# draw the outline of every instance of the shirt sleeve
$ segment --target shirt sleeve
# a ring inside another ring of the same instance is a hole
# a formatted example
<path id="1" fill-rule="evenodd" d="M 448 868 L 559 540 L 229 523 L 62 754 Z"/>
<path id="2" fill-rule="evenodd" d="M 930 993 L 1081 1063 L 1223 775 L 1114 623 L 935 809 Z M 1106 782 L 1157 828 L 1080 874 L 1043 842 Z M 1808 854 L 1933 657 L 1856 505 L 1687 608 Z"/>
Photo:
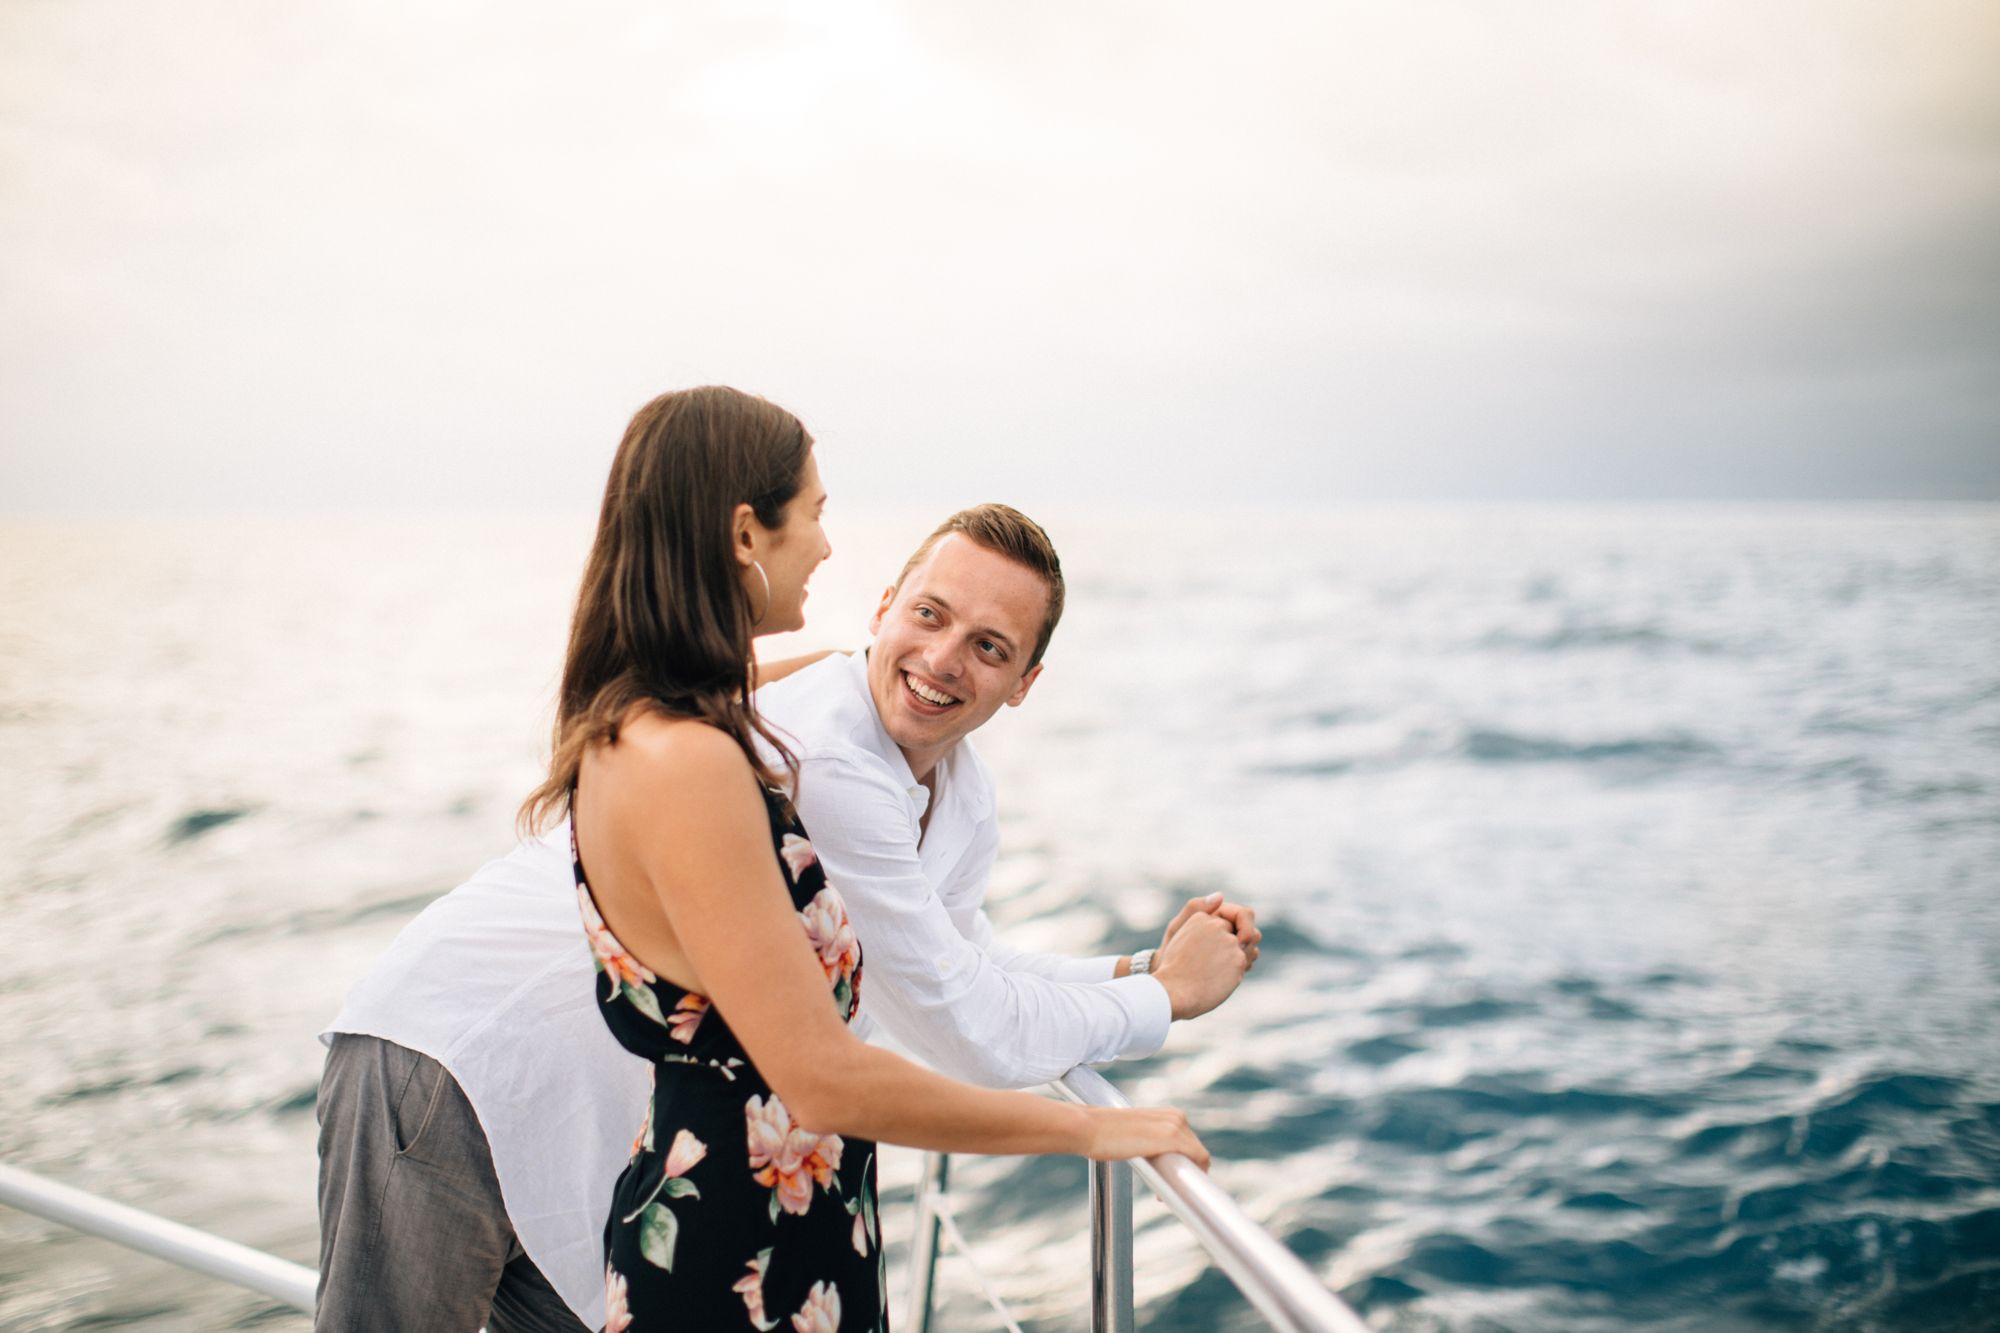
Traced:
<path id="1" fill-rule="evenodd" d="M 939 891 L 956 929 L 1002 968 L 1068 984 L 1112 982 L 1120 955 L 1083 958 L 1019 949 L 997 936 L 983 907 L 985 888 L 998 853 L 997 827 L 988 820 L 976 833 L 973 843 Z"/>
<path id="2" fill-rule="evenodd" d="M 1023 1087 L 1051 1081 L 1074 1066 L 1151 1053 L 1163 1045 L 1172 1014 L 1165 989 L 1151 976 L 1108 980 L 1109 967 L 1090 977 L 1062 980 L 1003 965 L 971 933 L 992 944 L 991 925 L 976 911 L 976 921 L 958 922 L 922 872 L 917 817 L 892 776 L 844 753 L 811 754 L 796 804 L 829 882 L 842 896 L 863 947 L 862 1008 L 903 1045 L 942 1072 L 989 1087 Z"/>

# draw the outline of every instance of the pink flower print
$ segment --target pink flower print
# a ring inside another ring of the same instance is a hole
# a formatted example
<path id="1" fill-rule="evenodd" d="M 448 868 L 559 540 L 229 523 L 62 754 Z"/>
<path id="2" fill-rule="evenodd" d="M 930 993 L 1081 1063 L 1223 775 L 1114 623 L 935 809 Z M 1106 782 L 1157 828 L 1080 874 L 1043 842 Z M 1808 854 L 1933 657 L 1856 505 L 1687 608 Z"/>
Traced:
<path id="1" fill-rule="evenodd" d="M 822 1281 L 815 1283 L 798 1313 L 791 1317 L 795 1333 L 838 1333 L 841 1315 L 841 1303 L 837 1289 L 833 1284 Z"/>
<path id="2" fill-rule="evenodd" d="M 859 962 L 859 944 L 848 917 L 843 900 L 836 890 L 829 887 L 821 890 L 800 913 L 809 939 L 818 955 L 828 981 L 836 984 L 851 977 Z"/>
<path id="3" fill-rule="evenodd" d="M 757 1094 L 746 1101 L 746 1131 L 749 1165 L 757 1182 L 772 1188 L 779 1208 L 799 1216 L 808 1212 L 814 1183 L 829 1187 L 839 1166 L 844 1145 L 838 1134 L 816 1135 L 795 1125 L 782 1102 L 774 1093 L 767 1103 Z"/>
<path id="4" fill-rule="evenodd" d="M 795 881 L 808 868 L 817 862 L 816 851 L 807 839 L 796 834 L 788 833 L 783 837 L 780 849 L 780 854 Z"/>
<path id="5" fill-rule="evenodd" d="M 676 1134 L 667 1156 L 665 1176 L 671 1178 L 682 1176 L 706 1157 L 708 1147 L 687 1129 L 681 1129 Z"/>
<path id="6" fill-rule="evenodd" d="M 643 1123 L 638 1134 L 634 1139 L 629 1156 L 637 1157 L 642 1151 L 650 1151 L 652 1144 L 653 1101 L 649 1097 Z"/>
<path id="7" fill-rule="evenodd" d="M 864 1218 L 858 1211 L 854 1218 L 851 1238 L 853 1247 L 858 1255 L 864 1257 L 868 1254 L 867 1243 L 867 1233 Z"/>
<path id="8" fill-rule="evenodd" d="M 633 1317 L 629 1310 L 627 1281 L 607 1263 L 606 1270 L 606 1314 L 605 1333 L 622 1333 L 632 1323 Z"/>
<path id="9" fill-rule="evenodd" d="M 813 1178 L 822 1188 L 831 1189 L 844 1152 L 844 1141 L 836 1134 L 810 1135 L 801 1130 L 796 1132 L 813 1141 L 813 1148 L 805 1163 Z"/>
<path id="10" fill-rule="evenodd" d="M 668 1019 L 670 1037 L 684 1044 L 691 1044 L 695 1033 L 703 1020 L 710 1006 L 710 1001 L 705 997 L 690 992 L 683 996 Z"/>
<path id="11" fill-rule="evenodd" d="M 580 909 L 592 950 L 601 969 L 612 978 L 613 997 L 620 985 L 633 986 L 657 981 L 657 977 L 625 949 L 610 932 L 585 887 L 579 883 L 577 890 Z"/>
<path id="12" fill-rule="evenodd" d="M 776 1322 L 766 1318 L 762 1287 L 763 1279 L 772 1251 L 767 1247 L 746 1264 L 750 1271 L 736 1282 L 731 1289 L 743 1296 L 749 1319 L 757 1329 L 767 1331 L 776 1328 Z"/>

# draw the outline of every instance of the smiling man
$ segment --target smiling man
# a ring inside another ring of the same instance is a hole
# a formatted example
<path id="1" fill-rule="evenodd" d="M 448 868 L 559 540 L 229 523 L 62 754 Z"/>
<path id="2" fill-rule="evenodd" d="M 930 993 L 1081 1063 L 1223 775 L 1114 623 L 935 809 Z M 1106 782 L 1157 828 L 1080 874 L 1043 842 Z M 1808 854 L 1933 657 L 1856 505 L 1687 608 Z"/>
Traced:
<path id="1" fill-rule="evenodd" d="M 602 1235 L 613 1189 L 648 1106 L 652 1067 L 619 1047 L 596 1012 L 594 963 L 579 920 L 566 825 L 490 864 L 421 913 L 353 992 L 324 1037 L 331 1047 L 321 1089 L 321 1329 L 473 1328 L 571 1330 L 604 1322 Z M 861 1027 L 876 1025 L 945 1073 L 993 1086 L 1035 1086 L 1075 1066 L 1157 1051 L 1172 1020 L 1200 1015 L 1229 997 L 1259 952 L 1254 912 L 1215 895 L 1184 904 L 1154 948 L 1126 957 L 1076 958 L 1011 949 L 995 936 L 982 905 L 999 838 L 992 777 L 966 738 L 1002 707 L 1025 701 L 1065 602 L 1061 567 L 1043 529 L 1007 506 L 985 505 L 954 514 L 923 543 L 879 602 L 867 652 L 775 667 L 756 699 L 762 716 L 789 736 L 801 767 L 795 803 L 829 881 L 842 895 L 863 951 Z"/>
<path id="2" fill-rule="evenodd" d="M 1004 705 L 1019 706 L 1042 671 L 1041 659 L 1063 610 L 1064 586 L 1047 538 L 1011 510 L 988 506 L 954 515 L 909 559 L 894 585 L 885 592 L 870 627 L 877 638 L 868 655 L 868 688 L 883 728 L 903 752 L 919 780 L 926 780 L 941 758 Z"/>
<path id="3" fill-rule="evenodd" d="M 1076 958 L 1014 950 L 996 937 L 983 910 L 986 882 L 999 850 L 994 783 L 967 737 L 1004 706 L 1020 706 L 1043 671 L 1042 659 L 1064 608 L 1065 586 L 1055 550 L 1041 527 L 1007 505 L 987 504 L 956 513 L 926 539 L 883 595 L 869 626 L 875 638 L 865 654 L 833 656 L 758 691 L 760 712 L 794 739 L 802 768 L 796 804 L 830 879 L 843 895 L 864 948 L 863 1014 L 920 1056 L 955 1076 L 995 1086 L 1026 1086 L 1054 1079 L 1074 1065 L 1152 1053 L 1164 1042 L 1169 1022 L 1206 1012 L 1233 990 L 1225 944 L 1237 946 L 1244 967 L 1257 957 L 1255 913 L 1219 900 L 1190 902 L 1170 924 L 1161 948 L 1129 957 Z M 1194 934 L 1176 939 L 1195 915 L 1203 918 Z"/>

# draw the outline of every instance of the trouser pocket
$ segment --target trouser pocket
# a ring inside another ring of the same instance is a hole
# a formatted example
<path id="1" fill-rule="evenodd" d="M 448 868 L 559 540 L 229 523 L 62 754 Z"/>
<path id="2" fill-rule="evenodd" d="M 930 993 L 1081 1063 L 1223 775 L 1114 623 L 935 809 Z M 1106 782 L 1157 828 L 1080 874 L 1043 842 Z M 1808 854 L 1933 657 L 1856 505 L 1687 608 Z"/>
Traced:
<path id="1" fill-rule="evenodd" d="M 437 1116 L 450 1076 L 442 1066 L 429 1057 L 394 1044 L 385 1044 L 390 1056 L 391 1119 L 397 1156 L 407 1156 L 419 1146 Z"/>

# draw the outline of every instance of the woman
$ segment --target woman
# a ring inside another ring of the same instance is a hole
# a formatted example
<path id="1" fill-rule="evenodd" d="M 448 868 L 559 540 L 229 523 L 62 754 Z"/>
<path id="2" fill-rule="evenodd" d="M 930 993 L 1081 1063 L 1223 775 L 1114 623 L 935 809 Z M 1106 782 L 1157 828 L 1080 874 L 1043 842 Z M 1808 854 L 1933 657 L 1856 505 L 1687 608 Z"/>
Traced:
<path id="1" fill-rule="evenodd" d="M 654 1062 L 654 1098 L 606 1222 L 608 1327 L 773 1328 L 784 1319 L 809 1332 L 886 1328 L 872 1141 L 991 1154 L 1074 1152 L 1102 1160 L 1182 1151 L 1206 1165 L 1206 1154 L 1178 1111 L 1093 1109 L 957 1083 L 861 1042 L 846 1029 L 858 1006 L 864 961 L 843 907 L 785 797 L 797 764 L 757 716 L 749 695 L 752 637 L 801 627 L 808 576 L 830 552 L 819 519 L 826 499 L 803 425 L 775 405 L 722 387 L 662 395 L 635 415 L 614 460 L 572 627 L 549 777 L 523 807 L 532 826 L 571 814 L 579 906 L 598 961 L 600 1011 L 622 1045 Z"/>

